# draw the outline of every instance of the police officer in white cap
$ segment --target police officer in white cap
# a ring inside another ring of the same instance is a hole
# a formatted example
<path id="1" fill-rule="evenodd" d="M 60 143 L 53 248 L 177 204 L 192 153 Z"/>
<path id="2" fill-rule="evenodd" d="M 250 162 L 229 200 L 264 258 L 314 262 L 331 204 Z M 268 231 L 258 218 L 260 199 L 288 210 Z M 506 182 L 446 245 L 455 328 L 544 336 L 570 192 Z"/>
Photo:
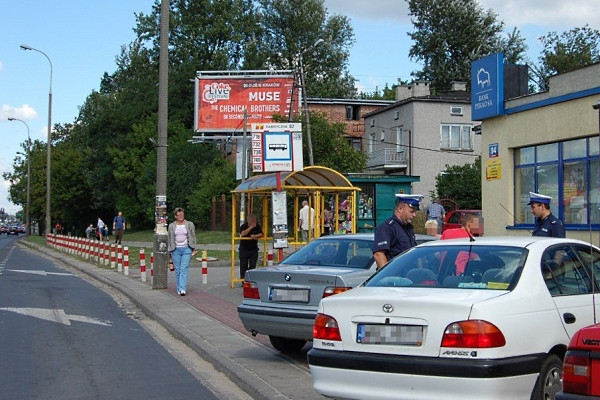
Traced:
<path id="1" fill-rule="evenodd" d="M 419 209 L 420 201 L 423 197 L 422 195 L 416 195 L 396 194 L 396 203 L 393 216 L 377 226 L 375 233 L 375 241 L 373 251 L 374 258 L 377 264 L 377 270 L 383 266 L 390 260 L 411 247 L 416 246 L 416 242 L 413 228 L 412 221 Z"/>
<path id="2" fill-rule="evenodd" d="M 532 235 L 533 236 L 541 236 L 565 238 L 566 236 L 564 227 L 562 222 L 553 215 L 550 210 L 550 204 L 552 197 L 536 193 L 530 192 L 530 201 L 526 204 L 531 206 L 531 212 L 534 216 L 536 220 Z"/>

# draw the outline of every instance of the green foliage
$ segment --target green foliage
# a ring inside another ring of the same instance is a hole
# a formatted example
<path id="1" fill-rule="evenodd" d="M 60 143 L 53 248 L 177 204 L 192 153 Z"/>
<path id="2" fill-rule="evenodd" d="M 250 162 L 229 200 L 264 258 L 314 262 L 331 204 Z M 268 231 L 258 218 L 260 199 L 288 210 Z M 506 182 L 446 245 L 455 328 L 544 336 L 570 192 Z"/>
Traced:
<path id="1" fill-rule="evenodd" d="M 367 93 L 361 92 L 359 97 L 362 99 L 377 100 L 395 100 L 396 92 L 395 90 L 396 86 L 389 87 L 387 82 L 385 86 L 380 92 L 378 88 L 373 93 Z M 406 82 L 401 82 L 404 83 Z"/>
<path id="2" fill-rule="evenodd" d="M 199 183 L 187 199 L 188 207 L 186 214 L 187 218 L 195 222 L 197 229 L 208 229 L 210 226 L 210 219 L 213 196 L 218 196 L 225 194 L 230 202 L 231 198 L 231 191 L 236 187 L 235 172 L 235 166 L 226 160 L 221 158 L 216 158 L 211 165 L 203 169 Z"/>
<path id="3" fill-rule="evenodd" d="M 436 176 L 436 188 L 437 196 L 441 199 L 450 199 L 458 203 L 459 207 L 463 209 L 481 209 L 481 181 L 482 177 L 481 170 L 481 159 L 479 156 L 473 164 L 446 166 L 446 170 L 442 173 Z"/>
<path id="4" fill-rule="evenodd" d="M 539 59 L 541 72 L 546 80 L 552 75 L 567 72 L 593 63 L 600 62 L 600 31 L 590 28 L 587 24 L 581 28 L 576 28 L 566 31 L 559 35 L 555 32 L 550 32 L 546 35 L 539 38 L 543 46 L 542 54 Z"/>
<path id="5" fill-rule="evenodd" d="M 315 165 L 323 166 L 331 168 L 343 174 L 347 173 L 363 171 L 366 167 L 366 158 L 365 154 L 354 149 L 349 143 L 347 139 L 343 136 L 345 125 L 341 123 L 336 123 L 330 124 L 323 114 L 310 112 L 310 114 L 313 155 Z M 306 137 L 306 133 L 305 124 L 303 124 L 304 131 L 303 135 L 304 159 L 308 161 L 308 141 Z"/>
<path id="6" fill-rule="evenodd" d="M 355 80 L 348 72 L 349 48 L 355 41 L 353 29 L 348 18 L 340 15 L 329 16 L 322 0 L 258 0 L 262 34 L 255 47 L 258 54 L 264 61 L 260 68 L 293 69 L 296 64 L 295 60 L 298 54 L 302 53 L 308 96 L 330 98 L 352 98 L 356 96 Z M 320 39 L 324 40 L 320 45 L 312 47 Z"/>
<path id="7" fill-rule="evenodd" d="M 502 37 L 504 23 L 497 20 L 497 15 L 491 9 L 486 11 L 474 0 L 408 0 L 409 12 L 415 30 L 408 34 L 413 41 L 408 57 L 423 64 L 423 69 L 412 73 L 416 79 L 430 81 L 433 88 L 440 92 L 449 90 L 452 81 L 464 81 L 470 84 L 470 65 L 472 61 L 494 53 L 501 52 L 507 54 L 507 62 L 515 63 L 521 60 L 525 49 L 524 40 L 516 29 L 506 38 Z"/>

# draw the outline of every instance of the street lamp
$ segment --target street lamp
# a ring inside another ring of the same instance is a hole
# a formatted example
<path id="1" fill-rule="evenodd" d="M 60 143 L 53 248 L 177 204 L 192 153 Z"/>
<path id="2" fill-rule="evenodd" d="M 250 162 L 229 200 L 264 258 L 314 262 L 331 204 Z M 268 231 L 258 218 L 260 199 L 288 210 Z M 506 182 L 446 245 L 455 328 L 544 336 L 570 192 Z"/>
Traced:
<path id="1" fill-rule="evenodd" d="M 305 77 L 303 63 L 303 54 L 308 51 L 313 49 L 324 42 L 325 39 L 319 38 L 309 47 L 302 51 L 298 55 L 298 61 L 300 70 L 301 86 L 302 88 L 303 106 L 305 114 L 308 152 L 309 164 L 311 166 L 315 165 L 314 164 L 312 141 L 310 125 L 310 119 L 307 101 L 307 97 Z"/>
<path id="2" fill-rule="evenodd" d="M 28 139 L 27 144 L 27 180 L 26 203 L 26 228 L 25 232 L 27 238 L 30 234 L 30 178 L 31 174 L 30 163 L 30 149 L 31 145 L 30 134 L 30 130 L 28 124 L 24 121 L 20 119 L 16 118 L 9 117 L 8 120 L 11 121 L 19 121 L 23 123 L 27 128 L 27 135 Z"/>
<path id="3" fill-rule="evenodd" d="M 48 115 L 47 138 L 46 184 L 46 211 L 45 232 L 46 236 L 50 233 L 51 225 L 51 204 L 50 200 L 51 188 L 51 132 L 52 124 L 51 126 L 52 108 L 52 78 L 53 68 L 51 60 L 46 53 L 40 50 L 21 43 L 20 48 L 23 50 L 30 50 L 38 52 L 45 56 L 50 65 L 50 81 L 49 92 Z"/>

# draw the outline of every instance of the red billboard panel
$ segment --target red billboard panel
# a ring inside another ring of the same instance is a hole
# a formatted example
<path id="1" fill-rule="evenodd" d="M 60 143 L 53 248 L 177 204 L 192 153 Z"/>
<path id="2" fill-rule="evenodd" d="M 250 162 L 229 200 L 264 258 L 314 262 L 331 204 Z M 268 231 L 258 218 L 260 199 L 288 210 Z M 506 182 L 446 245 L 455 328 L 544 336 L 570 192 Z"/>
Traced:
<path id="1" fill-rule="evenodd" d="M 244 110 L 247 110 L 247 123 L 271 123 L 273 114 L 289 115 L 294 82 L 293 75 L 271 76 L 253 76 L 249 77 L 237 76 L 200 76 L 196 76 L 196 101 L 195 132 L 204 132 L 239 131 L 243 130 Z M 298 109 L 298 90 L 294 94 L 295 98 L 293 104 L 295 114 Z"/>

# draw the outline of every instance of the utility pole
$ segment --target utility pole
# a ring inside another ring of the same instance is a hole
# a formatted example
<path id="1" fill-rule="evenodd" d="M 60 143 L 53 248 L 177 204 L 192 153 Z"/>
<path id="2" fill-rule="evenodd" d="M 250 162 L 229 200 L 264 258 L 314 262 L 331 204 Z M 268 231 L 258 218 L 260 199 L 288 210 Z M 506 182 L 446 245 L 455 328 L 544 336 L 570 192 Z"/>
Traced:
<path id="1" fill-rule="evenodd" d="M 168 244 L 166 199 L 167 153 L 168 102 L 168 50 L 169 12 L 170 0 L 161 0 L 160 33 L 159 80 L 158 125 L 157 158 L 156 199 L 156 224 L 153 243 L 154 259 L 154 275 L 152 289 L 167 289 Z"/>

